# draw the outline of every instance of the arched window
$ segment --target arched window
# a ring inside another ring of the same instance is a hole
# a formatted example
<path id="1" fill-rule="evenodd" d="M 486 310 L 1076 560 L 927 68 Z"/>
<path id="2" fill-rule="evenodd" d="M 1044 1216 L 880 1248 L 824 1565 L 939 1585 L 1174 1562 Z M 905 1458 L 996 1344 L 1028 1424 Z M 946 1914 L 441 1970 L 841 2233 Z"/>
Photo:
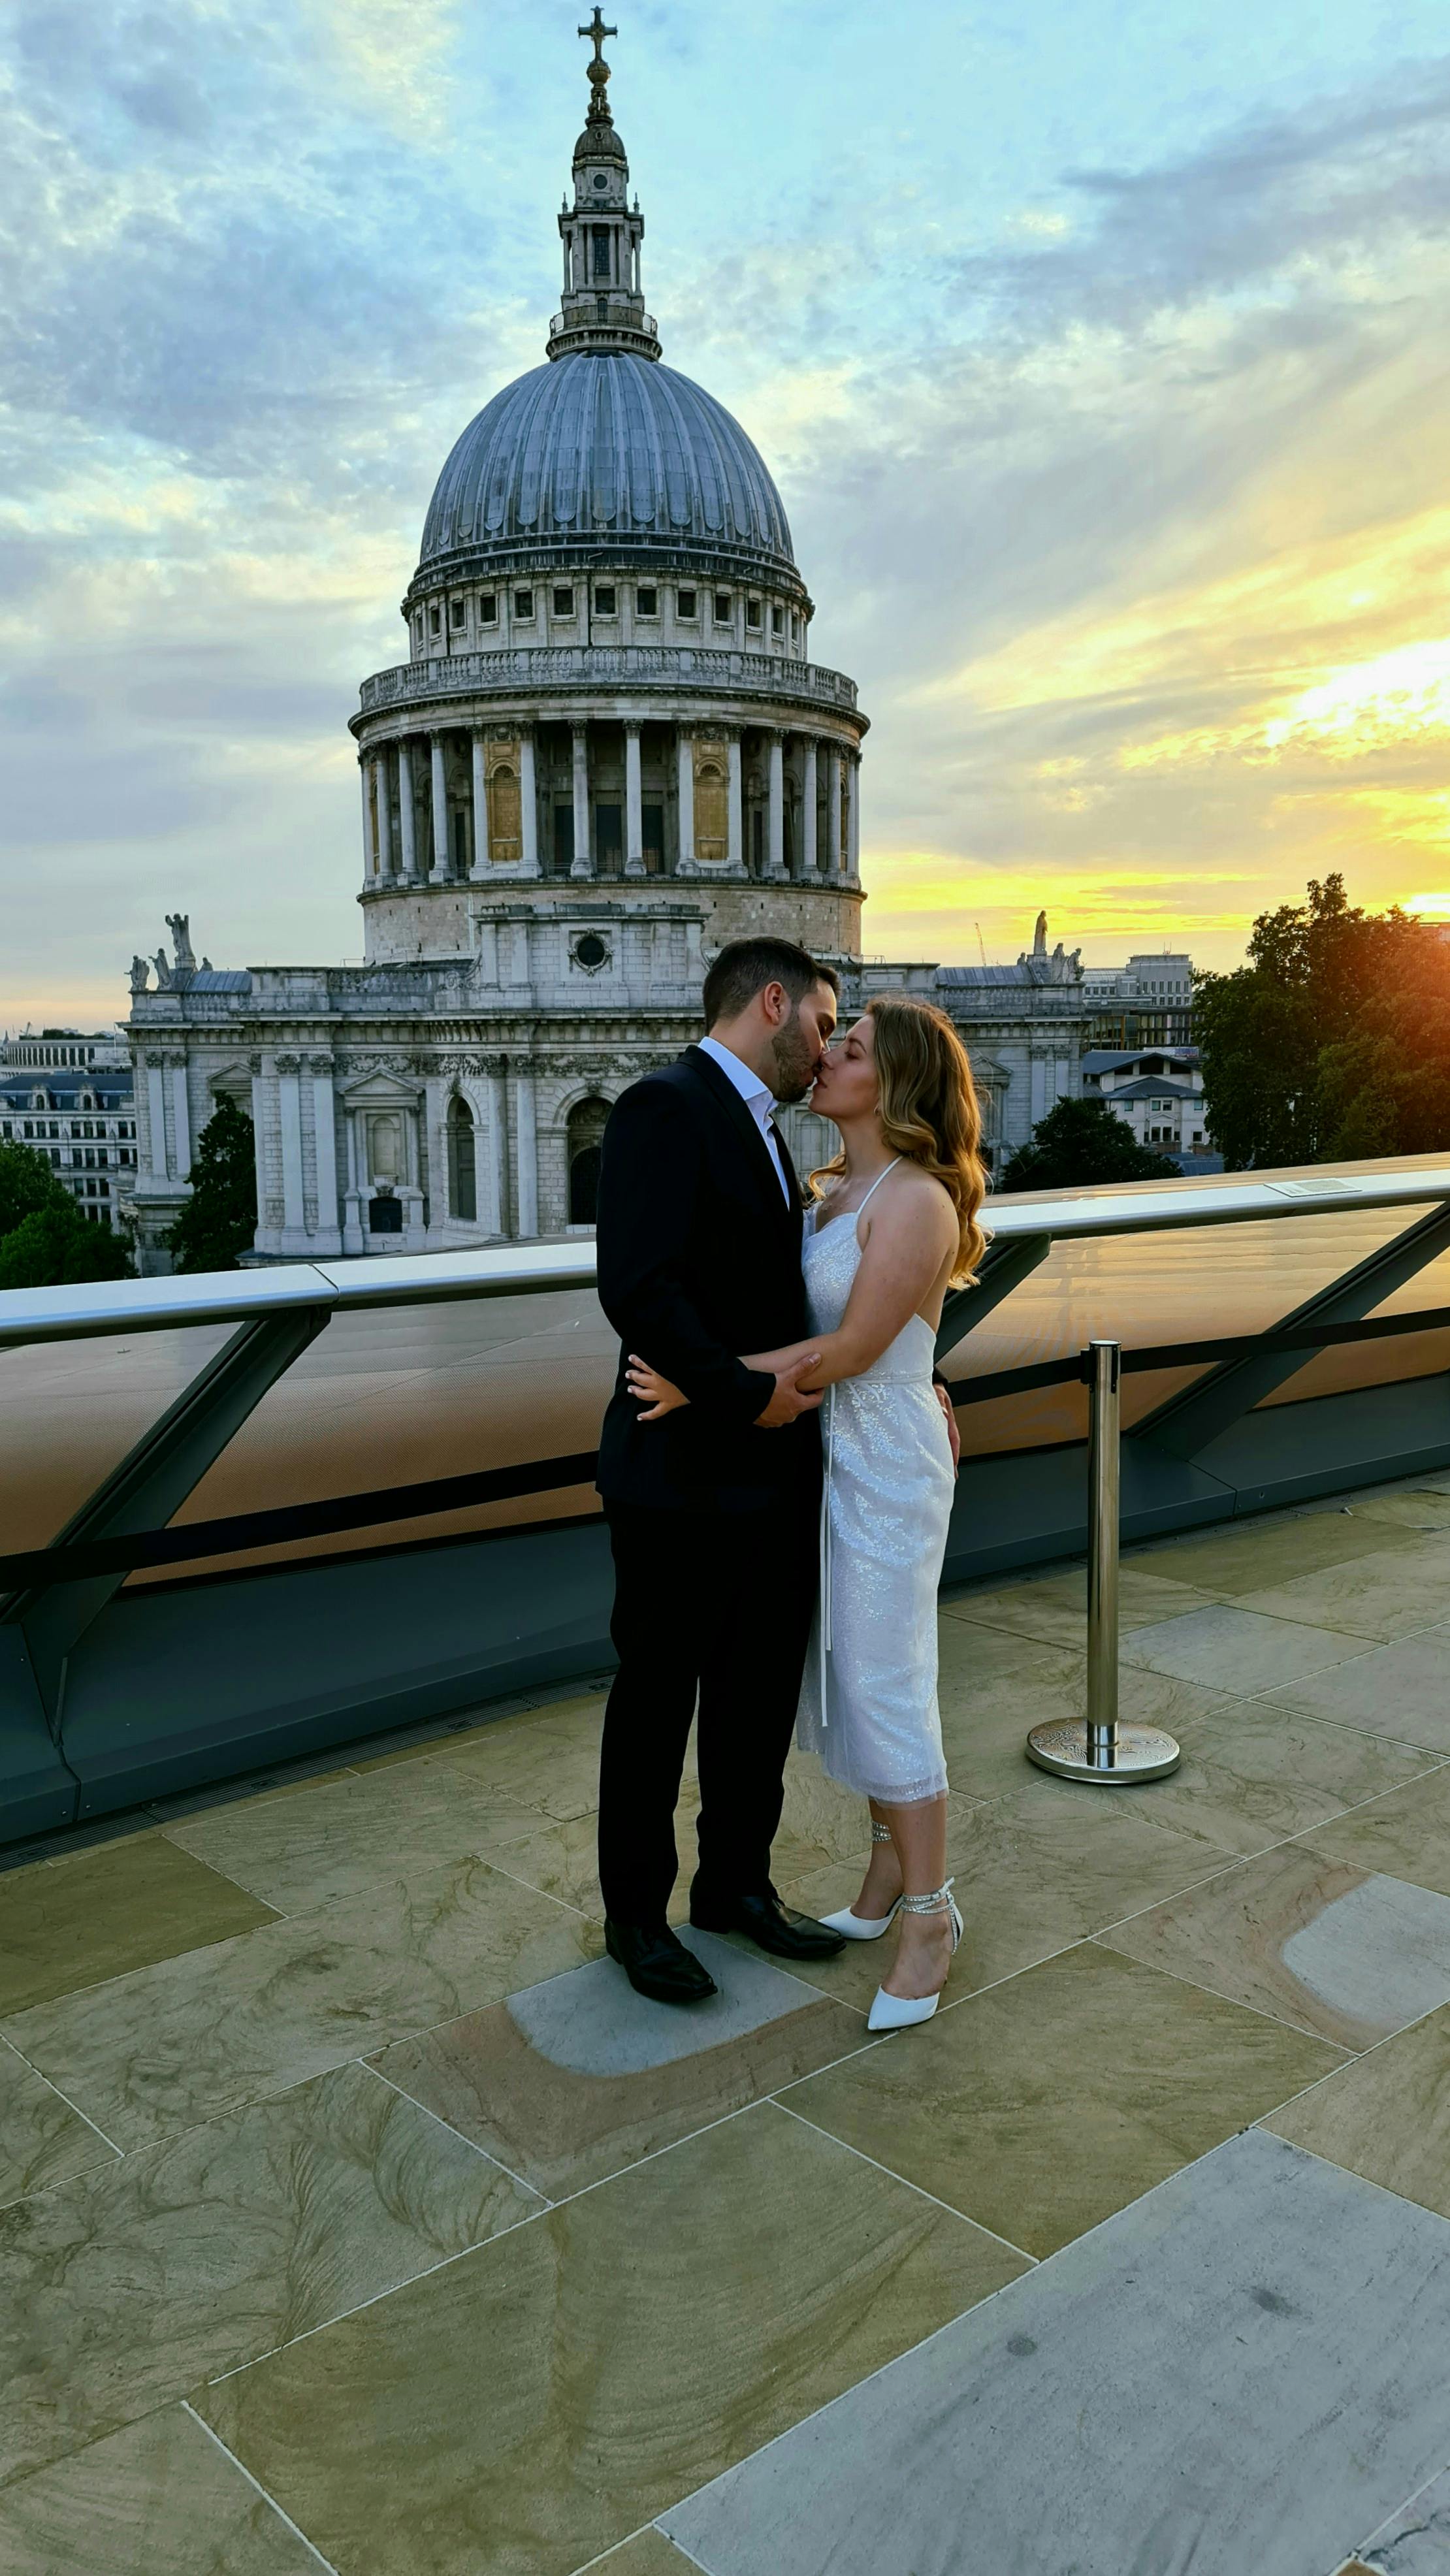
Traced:
<path id="1" fill-rule="evenodd" d="M 592 1098 L 576 1104 L 567 1121 L 567 1157 L 569 1181 L 569 1222 L 574 1225 L 591 1225 L 596 1223 L 602 1137 L 610 1105 L 602 1099 Z"/>
<path id="2" fill-rule="evenodd" d="M 447 1131 L 450 1211 L 457 1218 L 472 1222 L 477 1217 L 477 1193 L 474 1121 L 467 1102 L 456 1094 L 450 1101 L 447 1119 Z"/>

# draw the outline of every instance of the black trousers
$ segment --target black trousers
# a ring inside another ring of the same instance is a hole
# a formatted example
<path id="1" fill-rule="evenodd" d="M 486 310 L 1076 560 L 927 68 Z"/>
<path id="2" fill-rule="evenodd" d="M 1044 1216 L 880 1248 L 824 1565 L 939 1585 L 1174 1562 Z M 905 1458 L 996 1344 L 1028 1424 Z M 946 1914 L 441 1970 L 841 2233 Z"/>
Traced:
<path id="1" fill-rule="evenodd" d="M 770 1889 L 770 1849 L 782 1813 L 782 1783 L 817 1592 L 818 1510 L 809 1493 L 765 1514 L 686 1513 L 611 1503 L 606 1506 L 617 1577 L 611 1632 L 620 1660 L 607 1708 L 602 1743 L 599 1821 L 600 1874 L 606 1911 L 617 1922 L 644 1927 L 662 1924 L 677 1872 L 674 1819 L 686 1746 L 698 1690 L 699 1844 L 698 1889 L 718 1899 Z"/>

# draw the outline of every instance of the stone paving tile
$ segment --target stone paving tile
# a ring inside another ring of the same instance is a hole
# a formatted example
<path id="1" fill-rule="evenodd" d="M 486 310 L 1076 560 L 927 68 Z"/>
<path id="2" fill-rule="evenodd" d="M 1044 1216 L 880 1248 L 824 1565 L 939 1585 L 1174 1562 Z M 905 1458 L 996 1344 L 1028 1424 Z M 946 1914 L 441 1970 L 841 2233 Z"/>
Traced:
<path id="1" fill-rule="evenodd" d="M 11 2017 L 8 2033 L 27 2058 L 123 2149 L 141 2145 L 379 2048 L 398 2036 L 452 2019 L 599 1954 L 599 1927 L 477 1861 L 465 1861 L 402 1885 L 378 1887 L 310 1914 L 267 1922 L 260 1930 Z"/>
<path id="2" fill-rule="evenodd" d="M 767 2103 L 681 2144 L 297 2345 L 203 2390 L 192 2401 L 272 2496 L 347 2576 L 451 2576 L 485 2566 L 491 2576 L 568 2576 L 672 2502 L 999 2288 L 1024 2268 L 1021 2256 Z"/>
<path id="3" fill-rule="evenodd" d="M 1086 1572 L 1080 1567 L 1067 1572 L 1034 1577 L 1015 1584 L 944 1595 L 941 1604 L 942 1615 L 970 1625 L 1010 1631 L 1083 1652 L 1086 1638 Z M 1119 1619 L 1121 1631 L 1164 1620 L 1205 1604 L 1210 1596 L 1187 1583 L 1174 1580 L 1166 1568 L 1155 1572 L 1127 1557 L 1119 1567 Z"/>
<path id="4" fill-rule="evenodd" d="M 1384 2522 L 1364 2544 L 1360 2563 L 1367 2576 L 1450 2576 L 1450 2470 L 1441 2473 Z M 1354 2576 L 1353 2566 L 1346 2576 Z"/>
<path id="5" fill-rule="evenodd" d="M 1395 1544 L 1383 1525 L 1368 1525 L 1333 1501 L 1319 1509 L 1282 1516 L 1255 1516 L 1225 1530 L 1201 1535 L 1188 1535 L 1134 1557 L 1132 1562 L 1141 1569 L 1231 1599 L 1273 1583 L 1284 1583 Z M 1413 1544 L 1414 1532 L 1405 1532 L 1405 1544 Z"/>
<path id="6" fill-rule="evenodd" d="M 1248 1696 L 1293 1683 L 1367 1651 L 1365 1638 L 1256 1613 L 1225 1603 L 1218 1603 L 1157 1625 L 1143 1627 L 1122 1638 L 1120 1652 L 1124 1664 L 1143 1666 L 1210 1688 Z"/>
<path id="7" fill-rule="evenodd" d="M 1450 1896 L 1450 1764 L 1314 1827 L 1300 1837 L 1306 1846 L 1371 1871 L 1379 1871 Z"/>
<path id="8" fill-rule="evenodd" d="M 452 1859 L 503 1856 L 509 1844 L 538 1822 L 534 1811 L 501 1798 L 442 1763 L 428 1761 L 406 1770 L 353 1774 L 279 1799 L 268 1797 L 222 1809 L 169 1829 L 167 1839 L 284 1913 L 292 1915 L 416 1871 L 429 1873 Z"/>
<path id="9" fill-rule="evenodd" d="M 1017 2576 L 1314 2576 L 1340 2564 L 1348 2545 L 1431 2472 L 1445 2452 L 1444 2352 L 1450 2335 L 1450 2224 L 1256 2131 L 1230 2141 L 684 2502 L 657 2519 L 709 2576 Z"/>
<path id="10" fill-rule="evenodd" d="M 4 2041 L 0 2039 L 0 2208 L 27 2194 L 68 2179 L 96 2163 L 113 2161 L 118 2152 Z"/>
<path id="11" fill-rule="evenodd" d="M 1450 2000 L 1450 1899 L 1382 1875 L 1372 1875 L 1300 1841 L 1249 1859 L 1220 1876 L 1098 1934 L 1103 1944 L 1354 2051 L 1367 2048 Z"/>
<path id="12" fill-rule="evenodd" d="M 665 2012 L 633 1993 L 615 1964 L 605 1959 L 385 2051 L 374 2062 L 381 2072 L 550 2199 L 574 2192 L 865 2044 L 861 2015 L 817 1994 L 758 1955 L 704 1933 L 685 1935 L 718 1982 L 719 1995 L 688 2011 Z"/>
<path id="13" fill-rule="evenodd" d="M 1450 1754 L 1450 1690 L 1446 1690 L 1450 1661 L 1450 1623 L 1442 1623 L 1275 1690 L 1273 1700 L 1309 1714 Z"/>
<path id="14" fill-rule="evenodd" d="M 1411 1779 L 1418 1797 L 1436 1773 L 1437 1757 L 1423 1749 L 1307 1718 L 1267 1700 L 1241 1701 L 1216 1694 L 1201 1716 L 1182 1711 L 1173 1729 L 1184 1749 L 1180 1768 L 1164 1780 L 1105 1793 L 1131 1802 L 1155 1820 L 1230 1852 L 1252 1854 Z"/>
<path id="15" fill-rule="evenodd" d="M 947 1858 L 965 1928 L 946 1991 L 955 1999 L 1008 1976 L 1230 1864 L 1229 1855 L 1153 1819 L 1144 1806 L 1121 1803 L 1094 1786 L 1067 1785 L 1033 1772 L 1023 1790 L 981 1806 L 949 1801 Z M 811 1963 L 811 1984 L 860 2007 L 868 2007 L 892 1955 L 894 1934 L 877 1943 L 851 1945 L 834 1959 Z M 860 1887 L 860 1866 L 853 1862 L 808 1875 L 781 1890 L 787 1902 L 816 1915 L 847 1905 Z"/>
<path id="16" fill-rule="evenodd" d="M 181 2395 L 196 2381 L 261 2355 L 527 2217 L 541 2204 L 496 2165 L 362 2066 L 352 2065 L 57 2190 L 18 2203 L 0 2219 L 0 2353 L 6 2400 L 0 2422 L 0 2481 L 58 2458 Z"/>
<path id="17" fill-rule="evenodd" d="M 1026 1737 L 1039 1724 L 1083 1716 L 1086 1704 L 1086 1658 L 1063 1648 L 1044 1649 L 1013 1638 L 1022 1662 L 1010 1678 L 978 1675 L 972 1667 L 976 1639 L 989 1633 L 957 1623 L 958 1640 L 941 1693 L 943 1743 L 953 1793 L 976 1802 L 1000 1797 L 1044 1779 L 1027 1758 Z M 1120 1713 L 1123 1718 L 1165 1727 L 1181 1739 L 1200 1719 L 1239 1711 L 1243 1703 L 1228 1694 L 1125 1664 L 1120 1670 Z"/>
<path id="18" fill-rule="evenodd" d="M 1350 1508 L 1354 1517 L 1387 1523 L 1394 1526 L 1419 1531 L 1450 1529 L 1450 1492 L 1418 1486 L 1367 1494 L 1357 1498 Z"/>
<path id="19" fill-rule="evenodd" d="M 0 2564 L 9 2576 L 318 2576 L 319 2559 L 179 2402 L 13 2484 L 0 2495 Z"/>
<path id="20" fill-rule="evenodd" d="M 661 2532 L 653 2528 L 638 2535 L 597 2562 L 601 2576 L 689 2576 L 695 2562 L 686 2558 Z"/>
<path id="21" fill-rule="evenodd" d="M 1267 2118 L 1262 2124 L 1284 2137 L 1450 2219 L 1450 2009 L 1441 2009 L 1340 2068 L 1332 2077 Z"/>
<path id="22" fill-rule="evenodd" d="M 575 1708 L 552 1709 L 500 1736 L 485 1728 L 473 1739 L 452 1740 L 435 1755 L 445 1773 L 464 1776 L 496 1797 L 563 1821 L 595 1811 L 598 1804 L 599 1749 L 603 1715 L 603 1699 L 593 1698 Z"/>
<path id="23" fill-rule="evenodd" d="M 1088 1944 L 939 2014 L 923 2029 L 901 2034 L 794 2086 L 784 2104 L 1034 2255 L 1045 2257 L 1241 2127 L 1343 2064 L 1341 2052 L 1179 1981 Z"/>
<path id="24" fill-rule="evenodd" d="M 274 1921 L 275 1912 L 154 1832 L 144 1831 L 128 1841 L 115 1842 L 58 1863 L 40 1862 L 0 1879 L 0 2014 L 6 2015 Z"/>
<path id="25" fill-rule="evenodd" d="M 1450 1617 L 1450 1535 L 1428 1537 L 1415 1544 L 1403 1544 L 1407 1533 L 1395 1533 L 1401 1543 L 1393 1550 L 1378 1550 L 1339 1566 L 1239 1596 L 1238 1607 L 1292 1621 L 1300 1621 L 1387 1642 Z"/>

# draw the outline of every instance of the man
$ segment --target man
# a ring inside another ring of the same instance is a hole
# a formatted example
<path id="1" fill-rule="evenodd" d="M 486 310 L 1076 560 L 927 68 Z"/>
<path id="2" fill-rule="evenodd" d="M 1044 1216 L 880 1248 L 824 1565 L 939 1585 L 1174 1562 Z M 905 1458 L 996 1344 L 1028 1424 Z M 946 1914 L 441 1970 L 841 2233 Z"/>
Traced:
<path id="1" fill-rule="evenodd" d="M 705 978 L 705 1040 L 622 1095 L 604 1133 L 597 1230 L 599 1298 L 624 1347 L 601 1439 L 599 1471 L 617 1576 L 612 1635 L 621 1661 L 606 1711 L 601 1764 L 599 1852 L 608 1948 L 639 1991 L 661 2002 L 693 2003 L 716 1991 L 708 1972 L 668 1927 L 665 1914 L 677 1871 L 674 1820 L 684 1754 L 698 1691 L 699 1862 L 690 1893 L 693 1925 L 745 1934 L 774 1955 L 798 1961 L 834 1955 L 840 1937 L 782 1907 L 770 1881 L 770 1855 L 817 1588 L 820 1476 L 819 1397 L 798 1390 L 809 1357 L 777 1376 L 745 1368 L 739 1356 L 798 1342 L 808 1330 L 801 1270 L 802 1193 L 770 1109 L 806 1096 L 836 1024 L 837 977 L 789 941 L 759 937 L 727 945 Z M 690 1400 L 658 1422 L 643 1425 L 624 1378 L 631 1353 L 664 1372 Z"/>

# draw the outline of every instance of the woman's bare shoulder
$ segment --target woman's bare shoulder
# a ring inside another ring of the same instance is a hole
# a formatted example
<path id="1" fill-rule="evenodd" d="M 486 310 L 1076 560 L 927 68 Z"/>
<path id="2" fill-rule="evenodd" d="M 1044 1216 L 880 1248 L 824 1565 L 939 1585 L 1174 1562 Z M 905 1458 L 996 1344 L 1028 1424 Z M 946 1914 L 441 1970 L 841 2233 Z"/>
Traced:
<path id="1" fill-rule="evenodd" d="M 868 1221 L 880 1210 L 882 1221 L 916 1229 L 932 1225 L 955 1230 L 958 1219 L 945 1185 L 921 1167 L 903 1159 L 892 1174 L 891 1182 L 867 1212 Z"/>

